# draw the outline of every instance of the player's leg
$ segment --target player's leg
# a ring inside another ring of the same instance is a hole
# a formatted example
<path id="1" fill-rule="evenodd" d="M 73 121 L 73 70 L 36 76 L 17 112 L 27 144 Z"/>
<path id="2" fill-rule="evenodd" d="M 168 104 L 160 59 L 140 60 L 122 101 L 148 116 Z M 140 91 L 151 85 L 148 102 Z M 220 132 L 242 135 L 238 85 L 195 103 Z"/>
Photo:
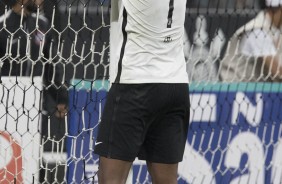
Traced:
<path id="1" fill-rule="evenodd" d="M 178 164 L 167 164 L 148 162 L 147 160 L 147 166 L 150 176 L 151 174 L 152 182 L 154 184 L 176 184 L 177 182 L 177 174 Z"/>
<path id="2" fill-rule="evenodd" d="M 109 183 L 114 184 L 118 183 L 119 184 L 124 183 L 129 171 L 131 164 L 135 159 L 142 145 L 144 138 L 145 127 L 142 119 L 143 113 L 147 111 L 142 105 L 143 98 L 140 99 L 138 94 L 139 88 L 137 85 L 113 84 L 108 94 L 101 121 L 99 126 L 98 135 L 95 144 L 94 153 L 100 156 L 100 162 L 98 176 L 99 184 L 107 184 Z M 138 87 L 138 89 L 134 88 Z"/>
<path id="3" fill-rule="evenodd" d="M 129 171 L 132 164 L 132 162 L 125 161 L 114 159 L 112 159 L 101 156 L 100 159 L 99 169 L 98 174 L 98 183 L 101 184 L 123 184 L 126 182 Z"/>
<path id="4" fill-rule="evenodd" d="M 143 146 L 138 155 L 139 159 L 147 161 L 148 167 L 149 172 L 152 178 L 153 184 L 164 183 L 177 183 L 177 173 L 178 163 L 182 161 L 185 145 L 187 140 L 187 136 L 189 121 L 189 105 L 190 107 L 189 98 L 188 85 L 182 84 L 170 84 L 166 85 L 164 84 L 162 88 L 163 94 L 167 92 L 167 102 L 164 109 L 150 126 L 147 133 Z"/>

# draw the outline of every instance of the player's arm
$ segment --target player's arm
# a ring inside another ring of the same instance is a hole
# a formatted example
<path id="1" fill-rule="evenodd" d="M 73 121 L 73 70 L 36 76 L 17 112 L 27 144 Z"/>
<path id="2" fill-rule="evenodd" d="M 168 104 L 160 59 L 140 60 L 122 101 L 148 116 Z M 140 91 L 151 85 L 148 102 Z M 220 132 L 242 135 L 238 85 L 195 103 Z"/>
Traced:
<path id="1" fill-rule="evenodd" d="M 52 62 L 57 63 L 56 65 L 48 64 L 45 66 L 44 77 L 44 82 L 46 86 L 52 85 L 50 86 L 46 92 L 51 96 L 56 103 L 57 104 L 56 106 L 57 110 L 55 114 L 57 118 L 64 118 L 67 112 L 68 98 L 68 94 L 66 89 L 62 84 L 64 76 L 63 64 L 57 60 L 61 59 L 58 57 L 53 57 L 57 55 L 58 49 L 58 38 L 54 35 L 56 35 L 55 32 L 51 31 L 46 35 L 46 39 L 44 47 L 44 57 L 52 60 Z M 55 86 L 55 85 L 60 87 L 58 90 Z M 54 78 L 53 80 L 53 76 L 54 74 Z"/>
<path id="2" fill-rule="evenodd" d="M 117 34 L 119 31 L 118 21 L 119 17 L 119 10 L 121 2 L 121 0 L 111 0 L 111 19 L 110 38 L 110 61 L 111 63 L 109 71 L 110 73 L 110 81 L 114 81 L 117 74 L 117 69 L 115 66 L 116 62 L 114 58 L 115 58 L 115 55 L 117 47 L 116 47 L 118 43 L 118 34 Z"/>
<path id="3" fill-rule="evenodd" d="M 113 22 L 117 22 L 119 17 L 119 0 L 111 0 L 111 23 Z"/>

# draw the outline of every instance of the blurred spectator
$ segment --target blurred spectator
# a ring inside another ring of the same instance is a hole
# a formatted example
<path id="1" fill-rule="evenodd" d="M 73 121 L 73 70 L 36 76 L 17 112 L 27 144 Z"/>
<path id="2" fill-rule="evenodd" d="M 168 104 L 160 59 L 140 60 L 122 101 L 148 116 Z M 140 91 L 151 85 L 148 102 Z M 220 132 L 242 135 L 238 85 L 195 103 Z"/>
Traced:
<path id="1" fill-rule="evenodd" d="M 282 0 L 265 0 L 265 7 L 255 18 L 239 29 L 236 32 L 230 40 L 225 56 L 221 63 L 219 71 L 221 79 L 228 82 L 249 81 L 268 81 L 270 82 L 281 81 L 282 77 L 282 60 L 281 56 L 282 52 L 281 39 L 282 17 Z"/>
<path id="2" fill-rule="evenodd" d="M 221 39 L 218 37 L 224 37 L 223 33 L 222 33 L 221 29 L 218 30 L 216 35 L 210 38 L 209 32 L 212 32 L 208 28 L 207 19 L 203 16 L 199 15 L 196 19 L 195 24 L 195 28 L 191 45 L 186 29 L 184 32 L 184 51 L 185 59 L 187 64 L 186 69 L 189 76 L 190 81 L 204 82 L 211 81 L 218 81 L 217 76 L 217 62 L 220 56 L 220 51 L 224 45 L 225 39 Z M 193 25 L 188 25 L 191 26 Z"/>
<path id="3" fill-rule="evenodd" d="M 190 0 L 188 1 L 187 2 L 187 7 L 192 8 L 204 8 L 229 9 L 240 9 L 253 8 L 257 9 L 258 7 L 258 1 L 256 0 L 227 0 L 229 1 L 223 0 Z"/>
<path id="4" fill-rule="evenodd" d="M 63 73 L 61 63 L 57 63 L 59 58 L 57 58 L 57 39 L 54 35 L 48 20 L 43 13 L 39 13 L 37 24 L 37 9 L 43 9 L 43 0 L 23 0 L 19 1 L 15 0 L 4 0 L 4 3 L 10 8 L 5 15 L 0 16 L 0 62 L 3 62 L 0 66 L 0 81 L 2 76 L 43 76 L 44 94 L 44 100 L 49 94 L 56 102 L 57 111 L 54 111 L 56 117 L 63 118 L 66 112 L 67 96 L 66 91 L 62 85 Z M 48 61 L 48 65 L 44 63 Z M 36 27 L 38 23 L 38 28 Z"/>
<path id="5" fill-rule="evenodd" d="M 61 14 L 59 12 L 57 0 L 45 0 L 43 4 L 43 7 L 44 15 L 49 21 L 50 22 L 51 22 L 53 17 L 52 17 L 54 12 L 55 13 L 54 16 L 54 21 L 53 19 L 54 24 L 54 28 L 60 32 L 62 31 L 61 24 L 60 25 L 61 18 Z"/>
<path id="6" fill-rule="evenodd" d="M 259 6 L 257 2 L 257 0 L 235 0 L 234 4 L 235 4 L 236 9 L 251 9 L 256 8 L 256 10 Z M 230 2 L 229 5 L 231 5 Z"/>

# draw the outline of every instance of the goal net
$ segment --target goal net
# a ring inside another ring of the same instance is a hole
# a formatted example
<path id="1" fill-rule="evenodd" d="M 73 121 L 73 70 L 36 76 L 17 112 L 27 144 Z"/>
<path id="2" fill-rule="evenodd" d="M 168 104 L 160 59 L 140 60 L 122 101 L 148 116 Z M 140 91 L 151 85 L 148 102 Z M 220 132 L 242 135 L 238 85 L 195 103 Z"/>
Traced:
<path id="1" fill-rule="evenodd" d="M 112 11 L 118 4 L 118 0 L 113 4 L 108 0 L 0 0 L 0 183 L 98 183 L 97 177 L 99 158 L 93 153 L 98 128 L 110 85 L 109 80 L 111 76 L 110 63 L 110 56 L 116 47 L 115 42 L 117 25 L 116 20 L 117 12 Z M 282 183 L 282 124 L 282 85 L 279 83 L 281 79 L 281 29 L 274 26 L 282 23 L 269 16 L 275 13 L 279 17 L 279 8 L 266 8 L 263 1 L 249 0 L 188 0 L 183 43 L 190 83 L 191 114 L 189 131 L 183 161 L 179 164 L 178 175 L 178 183 L 243 183 Z M 145 162 L 135 159 L 127 183 L 152 183 Z"/>

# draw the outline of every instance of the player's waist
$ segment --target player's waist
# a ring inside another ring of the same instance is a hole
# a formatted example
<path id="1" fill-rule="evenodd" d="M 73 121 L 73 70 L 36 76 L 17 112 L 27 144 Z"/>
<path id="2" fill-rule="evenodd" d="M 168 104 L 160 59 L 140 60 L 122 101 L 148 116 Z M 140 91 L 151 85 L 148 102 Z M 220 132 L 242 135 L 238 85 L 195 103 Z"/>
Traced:
<path id="1" fill-rule="evenodd" d="M 188 75 L 183 73 L 183 75 L 171 76 L 166 77 L 162 77 L 148 78 L 147 74 L 145 77 L 139 75 L 138 77 L 130 76 L 121 76 L 119 83 L 132 84 L 137 84 L 154 83 L 189 83 L 188 76 Z"/>
<path id="2" fill-rule="evenodd" d="M 183 42 L 172 42 L 169 37 L 165 39 L 164 42 L 145 41 L 131 40 L 129 39 L 125 46 L 125 48 L 124 57 L 128 57 L 129 59 L 136 60 L 140 60 L 141 62 L 145 61 L 157 60 L 165 62 L 174 62 L 175 60 L 179 61 L 184 59 Z M 118 55 L 120 55 L 120 50 L 118 50 Z"/>
<path id="3" fill-rule="evenodd" d="M 127 35 L 129 40 L 133 40 L 136 42 L 141 42 L 150 43 L 161 44 L 173 42 L 171 43 L 177 43 L 183 40 L 183 30 L 169 30 L 169 31 L 158 29 L 160 30 L 152 30 L 144 28 L 128 28 L 127 31 Z"/>

